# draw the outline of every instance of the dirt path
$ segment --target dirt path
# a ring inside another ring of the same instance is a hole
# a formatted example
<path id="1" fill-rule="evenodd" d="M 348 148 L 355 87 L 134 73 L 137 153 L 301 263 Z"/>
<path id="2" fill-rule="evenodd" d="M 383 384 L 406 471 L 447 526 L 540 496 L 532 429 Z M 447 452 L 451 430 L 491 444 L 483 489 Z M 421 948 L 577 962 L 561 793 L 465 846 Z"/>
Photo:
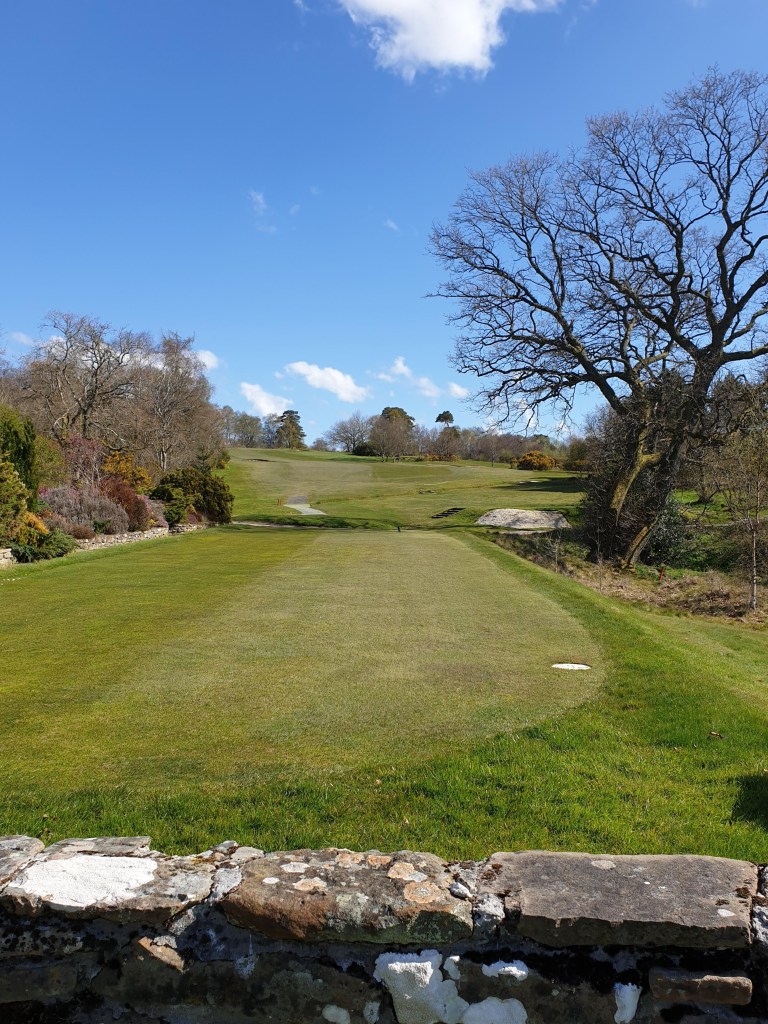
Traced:
<path id="1" fill-rule="evenodd" d="M 320 515 L 327 515 L 323 511 L 316 509 L 309 505 L 307 497 L 303 495 L 297 495 L 288 498 L 285 502 L 285 506 L 293 509 L 299 512 L 303 515 L 311 516 Z"/>

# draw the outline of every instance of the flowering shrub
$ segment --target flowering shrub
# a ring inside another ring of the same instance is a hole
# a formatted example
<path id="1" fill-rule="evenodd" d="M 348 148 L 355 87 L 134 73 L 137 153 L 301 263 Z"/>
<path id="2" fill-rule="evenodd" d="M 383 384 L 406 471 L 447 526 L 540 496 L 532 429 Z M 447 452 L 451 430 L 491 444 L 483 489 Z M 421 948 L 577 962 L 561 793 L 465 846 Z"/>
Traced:
<path id="1" fill-rule="evenodd" d="M 219 477 L 192 467 L 187 467 L 172 472 L 163 477 L 151 493 L 153 497 L 170 504 L 178 501 L 180 492 L 197 514 L 215 523 L 230 523 L 234 498 L 226 483 Z M 166 519 L 170 509 L 166 505 Z"/>
<path id="2" fill-rule="evenodd" d="M 538 450 L 533 450 L 524 454 L 513 463 L 513 468 L 517 468 L 523 470 L 549 470 L 555 468 L 557 464 L 556 460 Z"/>
<path id="3" fill-rule="evenodd" d="M 72 487 L 62 486 L 40 490 L 40 497 L 52 515 L 50 519 L 56 525 L 71 533 L 71 526 L 75 525 L 92 528 L 96 533 L 116 534 L 129 531 L 128 515 L 124 509 L 109 498 L 90 489 L 80 490 Z"/>
<path id="4" fill-rule="evenodd" d="M 14 537 L 14 541 L 19 544 L 25 545 L 29 544 L 35 546 L 42 542 L 42 538 L 46 537 L 50 532 L 43 519 L 30 511 L 26 511 L 23 515 L 21 522 L 17 529 Z"/>
<path id="5" fill-rule="evenodd" d="M 150 489 L 151 481 L 149 472 L 143 467 L 136 465 L 133 454 L 114 451 L 109 454 L 102 464 L 102 472 L 109 477 L 115 477 L 122 480 L 138 493 L 144 493 Z"/>
<path id="6" fill-rule="evenodd" d="M 122 478 L 115 476 L 110 476 L 104 480 L 101 490 L 103 495 L 124 509 L 128 519 L 128 528 L 132 531 L 143 531 L 148 528 L 151 516 L 151 510 L 141 496 Z"/>
<path id="7" fill-rule="evenodd" d="M 149 528 L 168 528 L 169 524 L 164 514 L 164 507 L 162 502 L 150 499 L 141 494 L 141 498 L 148 508 L 149 522 Z"/>

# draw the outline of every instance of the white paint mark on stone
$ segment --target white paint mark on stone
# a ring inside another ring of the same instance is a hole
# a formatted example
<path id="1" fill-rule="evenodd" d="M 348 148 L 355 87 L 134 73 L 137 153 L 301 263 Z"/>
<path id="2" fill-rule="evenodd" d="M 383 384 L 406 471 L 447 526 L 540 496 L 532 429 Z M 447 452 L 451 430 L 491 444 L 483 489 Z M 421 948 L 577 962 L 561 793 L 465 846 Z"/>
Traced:
<path id="1" fill-rule="evenodd" d="M 736 916 L 734 913 L 724 908 L 719 908 L 717 912 L 719 916 L 723 918 L 728 918 Z"/>
<path id="2" fill-rule="evenodd" d="M 591 670 L 591 666 L 586 664 L 576 663 L 555 663 L 551 666 L 556 669 L 565 670 L 584 671 Z"/>
<path id="3" fill-rule="evenodd" d="M 449 978 L 455 981 L 459 981 L 461 977 L 459 966 L 460 958 L 457 954 L 446 958 L 443 967 L 445 972 Z"/>
<path id="4" fill-rule="evenodd" d="M 526 1010 L 522 1003 L 515 999 L 501 1000 L 495 997 L 491 997 L 469 1007 L 461 1019 L 461 1024 L 526 1024 L 528 1019 Z"/>
<path id="5" fill-rule="evenodd" d="M 281 870 L 287 873 L 303 873 L 307 871 L 309 867 L 308 863 L 300 862 L 289 862 L 281 865 Z"/>
<path id="6" fill-rule="evenodd" d="M 279 884 L 280 880 L 279 878 L 270 876 L 262 880 L 262 884 L 269 885 L 275 885 Z"/>
<path id="7" fill-rule="evenodd" d="M 455 981 L 444 980 L 440 968 L 442 957 L 437 951 L 431 950 L 418 954 L 384 953 L 377 958 L 374 977 L 383 983 L 391 995 L 398 1024 L 460 1024 L 469 1004 L 458 996 Z"/>
<path id="8" fill-rule="evenodd" d="M 614 1018 L 616 1024 L 630 1024 L 634 1019 L 636 1013 L 641 991 L 640 987 L 634 984 L 630 984 L 616 983 L 613 990 L 617 1008 Z"/>
<path id="9" fill-rule="evenodd" d="M 616 866 L 614 862 L 610 860 L 604 859 L 599 860 L 594 860 L 590 862 L 592 867 L 602 870 L 607 870 L 614 869 Z"/>
<path id="10" fill-rule="evenodd" d="M 330 1004 L 322 1009 L 322 1017 L 333 1024 L 350 1024 L 350 1014 L 346 1009 Z"/>
<path id="11" fill-rule="evenodd" d="M 35 863 L 14 881 L 14 885 L 30 896 L 45 900 L 54 909 L 83 908 L 98 903 L 115 905 L 134 896 L 137 889 L 153 880 L 157 866 L 155 859 L 147 858 L 78 854 L 71 857 Z"/>
<path id="12" fill-rule="evenodd" d="M 376 1024 L 379 1018 L 380 1012 L 380 1003 L 375 1001 L 368 1001 L 363 1008 L 363 1016 L 367 1024 Z"/>
<path id="13" fill-rule="evenodd" d="M 482 965 L 482 974 L 489 978 L 504 977 L 510 977 L 519 982 L 525 981 L 529 974 L 529 970 L 526 964 L 520 960 L 516 960 L 511 962 L 498 961 L 490 965 Z"/>

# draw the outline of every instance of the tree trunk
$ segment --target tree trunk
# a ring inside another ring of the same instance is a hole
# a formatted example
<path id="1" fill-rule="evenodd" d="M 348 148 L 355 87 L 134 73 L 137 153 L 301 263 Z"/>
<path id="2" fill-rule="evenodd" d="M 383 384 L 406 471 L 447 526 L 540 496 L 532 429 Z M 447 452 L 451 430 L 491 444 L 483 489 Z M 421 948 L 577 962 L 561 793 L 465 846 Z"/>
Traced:
<path id="1" fill-rule="evenodd" d="M 750 598 L 749 607 L 753 612 L 757 607 L 757 587 L 758 583 L 757 560 L 757 533 L 758 523 L 754 522 L 751 534 L 750 573 Z"/>

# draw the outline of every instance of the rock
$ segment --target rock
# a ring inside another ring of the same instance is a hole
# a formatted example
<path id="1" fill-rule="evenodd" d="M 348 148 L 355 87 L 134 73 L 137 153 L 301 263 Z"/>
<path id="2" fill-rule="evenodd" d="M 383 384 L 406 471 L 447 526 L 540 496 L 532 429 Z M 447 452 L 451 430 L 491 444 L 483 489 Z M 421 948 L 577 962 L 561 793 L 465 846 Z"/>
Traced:
<path id="1" fill-rule="evenodd" d="M 468 938 L 472 933 L 472 904 L 450 894 L 453 879 L 444 861 L 430 854 L 402 852 L 391 857 L 378 854 L 359 854 L 348 851 L 330 850 L 272 854 L 240 864 L 244 880 L 220 900 L 219 907 L 230 921 L 276 939 L 296 939 L 304 941 L 356 942 L 384 944 L 435 944 Z"/>
<path id="2" fill-rule="evenodd" d="M 55 844 L 59 847 L 51 855 L 52 847 L 23 870 L 1 891 L 0 905 L 14 914 L 33 916 L 49 909 L 71 917 L 98 917 L 118 921 L 143 920 L 161 923 L 188 907 L 205 899 L 211 892 L 214 867 L 194 857 L 169 857 L 162 854 L 144 855 L 141 851 L 129 856 L 78 852 L 78 845 Z"/>
<path id="3" fill-rule="evenodd" d="M 41 1001 L 47 999 L 69 997 L 75 990 L 78 978 L 78 972 L 76 964 L 65 962 L 4 964 L 0 981 L 0 1004 L 9 1004 L 30 1000 Z"/>
<path id="4" fill-rule="evenodd" d="M 264 851 L 255 847 L 245 846 L 239 847 L 229 855 L 231 861 L 236 863 L 257 858 L 264 856 Z"/>
<path id="5" fill-rule="evenodd" d="M 45 921 L 38 918 L 31 921 L 8 915 L 0 915 L 0 976 L 3 970 L 2 961 L 12 958 L 57 958 L 79 952 L 84 948 L 84 935 L 81 929 L 69 922 L 55 919 Z"/>
<path id="6" fill-rule="evenodd" d="M 150 856 L 151 852 L 150 848 L 151 838 L 146 836 L 134 837 L 99 837 L 80 839 L 67 839 L 49 845 L 39 856 L 38 860 L 54 860 L 69 857 L 75 854 L 98 854 L 103 856 L 144 857 Z"/>
<path id="7" fill-rule="evenodd" d="M 567 529 L 570 525 L 562 513 L 509 508 L 492 510 L 486 513 L 476 521 L 476 525 L 503 527 L 525 531 L 561 529 Z"/>
<path id="8" fill-rule="evenodd" d="M 445 980 L 441 971 L 442 955 L 436 951 L 431 950 L 420 954 L 388 953 L 381 954 L 377 959 L 374 977 L 383 983 L 393 1000 L 397 1021 L 402 1024 L 459 1024 L 469 1004 L 458 996 L 456 984 L 454 980 Z"/>
<path id="9" fill-rule="evenodd" d="M 137 946 L 142 950 L 161 962 L 177 971 L 182 972 L 186 969 L 184 960 L 175 949 L 170 946 L 157 943 L 148 936 L 143 936 L 137 940 Z"/>
<path id="10" fill-rule="evenodd" d="M 750 905 L 757 886 L 757 868 L 749 862 L 697 856 L 605 856 L 567 853 L 525 852 L 495 854 L 485 863 L 478 892 L 503 897 L 509 929 L 548 946 L 612 945 L 714 947 L 746 948 L 750 942 Z"/>
<path id="11" fill-rule="evenodd" d="M 4 884 L 21 870 L 39 853 L 44 849 L 44 845 L 40 840 L 26 836 L 13 835 L 0 838 L 0 885 Z"/>
<path id="12" fill-rule="evenodd" d="M 649 973 L 649 982 L 652 995 L 659 1001 L 689 1004 L 748 1005 L 752 997 L 752 981 L 744 975 L 734 973 L 714 974 L 703 972 L 691 972 L 653 967 Z"/>

